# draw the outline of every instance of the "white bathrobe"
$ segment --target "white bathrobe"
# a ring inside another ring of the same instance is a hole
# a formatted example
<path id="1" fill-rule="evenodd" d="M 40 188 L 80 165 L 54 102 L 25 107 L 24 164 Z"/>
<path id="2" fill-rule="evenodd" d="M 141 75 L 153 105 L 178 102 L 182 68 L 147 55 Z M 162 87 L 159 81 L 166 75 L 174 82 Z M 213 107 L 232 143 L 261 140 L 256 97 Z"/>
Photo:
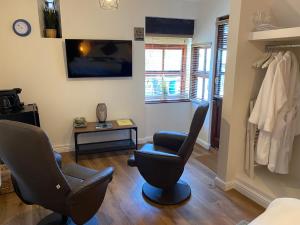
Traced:
<path id="1" fill-rule="evenodd" d="M 279 63 L 275 75 L 269 101 L 269 107 L 267 115 L 267 119 L 263 130 L 271 133 L 271 140 L 269 160 L 268 167 L 270 171 L 282 174 L 288 174 L 289 170 L 289 164 L 293 148 L 294 137 L 298 132 L 300 126 L 298 122 L 300 95 L 300 83 L 299 64 L 297 58 L 294 53 L 288 51 Z"/>
<path id="2" fill-rule="evenodd" d="M 267 165 L 269 160 L 269 153 L 271 141 L 271 134 L 263 131 L 267 117 L 269 101 L 273 83 L 274 77 L 278 64 L 283 57 L 283 53 L 281 51 L 275 58 L 269 66 L 266 75 L 264 79 L 260 90 L 253 110 L 249 118 L 249 122 L 256 125 L 260 131 L 257 146 L 255 160 L 258 164 Z"/>
<path id="3" fill-rule="evenodd" d="M 273 80 L 268 78 L 269 83 L 262 94 L 257 97 L 260 98 L 266 98 L 263 105 L 261 105 L 260 111 L 256 111 L 256 115 L 259 119 L 256 121 L 250 118 L 250 122 L 258 122 L 260 133 L 257 146 L 256 159 L 257 163 L 264 165 L 268 165 L 269 170 L 273 172 L 284 174 L 288 174 L 289 163 L 293 147 L 294 138 L 300 126 L 297 122 L 297 113 L 299 110 L 300 83 L 299 76 L 299 64 L 295 55 L 291 52 L 287 52 L 284 56 L 270 65 L 269 71 L 273 73 L 274 71 Z"/>
<path id="4" fill-rule="evenodd" d="M 255 104 L 255 105 L 249 119 L 249 123 L 256 124 L 260 130 L 264 128 L 265 123 L 267 115 L 268 109 L 269 100 L 275 73 L 277 68 L 278 63 L 282 58 L 284 53 L 280 52 L 271 63 L 269 66 L 264 79 L 257 98 Z"/>

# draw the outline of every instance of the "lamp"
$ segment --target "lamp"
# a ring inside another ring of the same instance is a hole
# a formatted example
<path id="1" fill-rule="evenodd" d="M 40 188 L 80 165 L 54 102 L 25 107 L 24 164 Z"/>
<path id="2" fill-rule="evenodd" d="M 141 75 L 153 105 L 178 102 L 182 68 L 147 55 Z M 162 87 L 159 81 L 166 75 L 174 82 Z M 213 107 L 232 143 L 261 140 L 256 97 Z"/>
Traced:
<path id="1" fill-rule="evenodd" d="M 111 10 L 118 9 L 119 7 L 120 0 L 99 0 L 100 4 L 100 6 L 102 9 Z"/>

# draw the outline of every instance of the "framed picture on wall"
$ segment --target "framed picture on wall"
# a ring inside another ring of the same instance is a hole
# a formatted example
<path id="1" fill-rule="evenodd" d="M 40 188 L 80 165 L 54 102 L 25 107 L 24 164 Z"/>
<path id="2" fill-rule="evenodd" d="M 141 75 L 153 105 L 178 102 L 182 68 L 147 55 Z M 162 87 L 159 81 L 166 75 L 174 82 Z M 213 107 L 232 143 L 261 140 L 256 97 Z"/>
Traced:
<path id="1" fill-rule="evenodd" d="M 134 37 L 135 41 L 144 41 L 144 28 L 142 27 L 135 27 L 134 30 Z"/>

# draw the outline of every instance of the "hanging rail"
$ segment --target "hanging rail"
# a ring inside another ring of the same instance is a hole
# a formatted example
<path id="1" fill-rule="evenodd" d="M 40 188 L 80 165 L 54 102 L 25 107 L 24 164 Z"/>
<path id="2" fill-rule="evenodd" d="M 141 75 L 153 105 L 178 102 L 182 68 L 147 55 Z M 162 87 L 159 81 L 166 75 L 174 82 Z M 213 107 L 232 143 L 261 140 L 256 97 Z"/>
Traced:
<path id="1" fill-rule="evenodd" d="M 268 50 L 278 49 L 287 48 L 300 48 L 300 44 L 287 44 L 283 45 L 267 45 L 266 48 Z"/>

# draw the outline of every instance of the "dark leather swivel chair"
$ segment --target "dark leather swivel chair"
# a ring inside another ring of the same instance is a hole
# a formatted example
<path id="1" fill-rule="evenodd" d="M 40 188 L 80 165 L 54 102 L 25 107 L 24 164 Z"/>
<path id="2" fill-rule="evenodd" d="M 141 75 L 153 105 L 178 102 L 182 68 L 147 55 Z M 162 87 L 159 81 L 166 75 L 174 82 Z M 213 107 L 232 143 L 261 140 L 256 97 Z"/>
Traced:
<path id="1" fill-rule="evenodd" d="M 128 165 L 134 167 L 136 166 L 146 182 L 143 186 L 143 193 L 145 197 L 154 202 L 159 204 L 168 205 L 177 204 L 189 198 L 191 194 L 191 190 L 188 184 L 180 180 L 179 180 L 184 170 L 185 165 L 192 153 L 196 140 L 204 122 L 209 106 L 207 103 L 203 103 L 197 108 L 192 121 L 189 133 L 188 135 L 174 132 L 160 132 L 155 134 L 153 138 L 154 144 L 147 144 L 143 146 L 141 150 L 135 151 L 133 156 L 130 157 L 128 161 Z"/>
<path id="2" fill-rule="evenodd" d="M 108 185 L 112 179 L 114 169 L 110 167 L 100 172 L 80 166 L 76 164 L 71 164 L 60 169 L 59 164 L 56 162 L 58 155 L 54 155 L 52 147 L 46 134 L 40 128 L 22 123 L 2 120 L 0 123 L 0 158 L 8 167 L 11 171 L 14 185 L 17 193 L 24 202 L 28 204 L 36 204 L 55 212 L 55 213 L 43 219 L 39 224 L 74 224 L 82 225 L 86 223 L 93 224 L 92 221 L 96 221 L 94 216 L 97 212 L 103 201 Z"/>

